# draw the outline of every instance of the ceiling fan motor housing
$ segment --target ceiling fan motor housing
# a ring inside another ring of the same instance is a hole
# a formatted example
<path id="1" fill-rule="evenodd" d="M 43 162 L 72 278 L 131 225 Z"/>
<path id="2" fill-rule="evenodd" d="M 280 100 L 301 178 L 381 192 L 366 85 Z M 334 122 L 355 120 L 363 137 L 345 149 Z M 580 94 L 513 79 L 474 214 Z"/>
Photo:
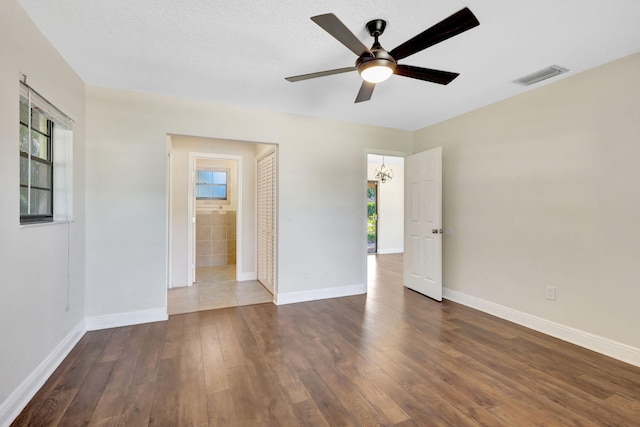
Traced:
<path id="1" fill-rule="evenodd" d="M 370 53 L 365 53 L 359 57 L 356 61 L 356 66 L 360 74 L 367 69 L 371 67 L 382 66 L 386 67 L 394 71 L 396 67 L 396 61 L 388 52 L 381 48 L 378 49 L 372 48 Z"/>
<path id="2" fill-rule="evenodd" d="M 383 34 L 386 27 L 386 20 L 378 19 L 367 22 L 366 27 L 370 34 L 375 40 L 369 52 L 364 52 L 356 61 L 356 66 L 360 75 L 364 71 L 372 67 L 378 67 L 380 66 L 389 68 L 392 72 L 395 71 L 396 65 L 396 60 L 378 43 L 378 37 Z"/>

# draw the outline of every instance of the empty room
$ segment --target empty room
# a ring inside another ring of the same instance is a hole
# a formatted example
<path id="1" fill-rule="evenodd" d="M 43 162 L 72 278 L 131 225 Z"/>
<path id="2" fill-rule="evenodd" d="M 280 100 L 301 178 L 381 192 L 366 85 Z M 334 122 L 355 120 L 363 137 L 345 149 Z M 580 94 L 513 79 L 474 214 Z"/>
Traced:
<path id="1" fill-rule="evenodd" d="M 477 426 L 635 426 L 640 421 L 640 167 L 640 25 L 640 3 L 634 0 L 541 1 L 525 5 L 507 1 L 351 1 L 281 2 L 4 0 L 0 2 L 0 367 L 0 426 L 295 426 Z"/>

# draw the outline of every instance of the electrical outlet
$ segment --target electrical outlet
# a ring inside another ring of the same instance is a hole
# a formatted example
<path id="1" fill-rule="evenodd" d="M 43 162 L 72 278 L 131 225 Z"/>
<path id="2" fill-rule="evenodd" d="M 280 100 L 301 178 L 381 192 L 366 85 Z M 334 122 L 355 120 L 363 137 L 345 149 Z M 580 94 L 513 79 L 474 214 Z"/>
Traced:
<path id="1" fill-rule="evenodd" d="M 545 291 L 545 295 L 546 299 L 555 301 L 556 299 L 556 288 L 552 286 L 546 286 Z"/>

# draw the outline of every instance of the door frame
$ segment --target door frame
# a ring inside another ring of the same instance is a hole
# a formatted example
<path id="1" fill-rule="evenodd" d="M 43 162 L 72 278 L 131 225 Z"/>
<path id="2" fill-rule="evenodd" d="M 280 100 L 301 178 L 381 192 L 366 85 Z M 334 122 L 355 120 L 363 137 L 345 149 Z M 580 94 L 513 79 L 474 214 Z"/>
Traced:
<path id="1" fill-rule="evenodd" d="M 242 276 L 242 209 L 243 205 L 242 200 L 242 178 L 243 172 L 242 156 L 237 155 L 206 153 L 189 152 L 189 166 L 188 171 L 189 177 L 188 196 L 187 241 L 188 251 L 187 262 L 188 278 L 187 285 L 192 286 L 195 281 L 195 227 L 195 216 L 196 212 L 195 205 L 195 183 L 196 159 L 204 159 L 233 160 L 237 161 L 237 172 L 234 178 L 237 184 L 236 189 L 237 204 L 236 217 L 236 281 Z"/>

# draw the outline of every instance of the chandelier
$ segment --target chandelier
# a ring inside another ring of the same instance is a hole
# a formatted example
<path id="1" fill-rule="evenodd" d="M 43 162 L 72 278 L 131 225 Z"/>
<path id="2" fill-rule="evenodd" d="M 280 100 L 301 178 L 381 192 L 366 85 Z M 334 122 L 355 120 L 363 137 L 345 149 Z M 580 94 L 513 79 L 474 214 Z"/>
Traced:
<path id="1" fill-rule="evenodd" d="M 384 155 L 382 158 L 382 164 L 378 167 L 376 168 L 375 173 L 375 178 L 379 180 L 383 183 L 385 183 L 391 180 L 393 176 L 393 171 L 385 165 L 384 160 Z"/>

